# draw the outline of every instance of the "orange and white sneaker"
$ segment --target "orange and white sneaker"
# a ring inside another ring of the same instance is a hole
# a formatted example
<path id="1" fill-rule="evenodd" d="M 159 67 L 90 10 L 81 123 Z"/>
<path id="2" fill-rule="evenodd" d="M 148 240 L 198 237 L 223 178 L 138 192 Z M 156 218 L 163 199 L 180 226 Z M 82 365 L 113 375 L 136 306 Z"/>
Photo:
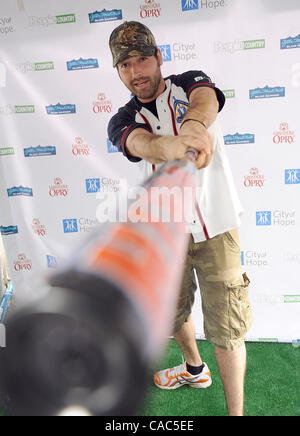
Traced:
<path id="1" fill-rule="evenodd" d="M 169 390 L 173 390 L 185 385 L 195 388 L 202 388 L 202 389 L 210 387 L 212 383 L 211 373 L 207 365 L 204 362 L 204 367 L 202 371 L 199 375 L 194 375 L 190 374 L 187 370 L 187 366 L 185 360 L 181 365 L 171 368 L 157 372 L 154 376 L 154 382 L 157 387 L 161 389 Z"/>

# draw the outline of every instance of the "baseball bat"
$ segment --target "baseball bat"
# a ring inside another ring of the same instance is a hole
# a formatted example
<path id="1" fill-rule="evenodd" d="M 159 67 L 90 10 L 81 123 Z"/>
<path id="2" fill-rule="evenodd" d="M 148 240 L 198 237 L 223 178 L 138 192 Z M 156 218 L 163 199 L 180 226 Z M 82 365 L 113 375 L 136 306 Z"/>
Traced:
<path id="1" fill-rule="evenodd" d="M 6 327 L 7 348 L 0 351 L 0 385 L 3 395 L 10 398 L 8 408 L 14 416 L 54 416 L 78 414 L 92 416 L 129 416 L 137 413 L 143 401 L 151 369 L 163 352 L 167 338 L 171 333 L 183 271 L 189 236 L 184 219 L 179 220 L 173 219 L 179 204 L 183 207 L 183 197 L 170 195 L 168 202 L 159 198 L 154 205 L 151 193 L 154 188 L 180 188 L 177 194 L 187 188 L 194 194 L 195 187 L 194 182 L 196 150 L 189 150 L 184 159 L 167 163 L 143 184 L 145 192 L 138 202 L 141 221 L 100 225 L 56 274 L 49 278 L 49 290 L 46 296 L 29 306 L 16 311 L 8 320 Z M 153 220 L 149 211 L 153 207 L 170 214 L 171 220 Z"/>

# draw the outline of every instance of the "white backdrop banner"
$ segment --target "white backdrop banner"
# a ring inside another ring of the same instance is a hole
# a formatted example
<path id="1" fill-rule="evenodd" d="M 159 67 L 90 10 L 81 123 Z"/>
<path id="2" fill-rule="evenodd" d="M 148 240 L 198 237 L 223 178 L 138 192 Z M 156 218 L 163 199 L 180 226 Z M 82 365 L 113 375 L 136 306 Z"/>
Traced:
<path id="1" fill-rule="evenodd" d="M 254 321 L 247 340 L 290 342 L 300 338 L 300 288 L 299 277 L 300 255 L 300 136 L 299 109 L 300 83 L 300 0 L 126 0 L 0 0 L 0 224 L 18 302 L 39 295 L 42 291 L 45 276 L 60 264 L 96 225 L 99 194 L 120 192 L 123 185 L 134 186 L 140 178 L 137 167 L 125 159 L 107 138 L 107 125 L 112 115 L 131 98 L 113 67 L 108 42 L 112 30 L 124 20 L 142 21 L 151 28 L 162 51 L 164 60 L 163 76 L 198 69 L 206 72 L 226 95 L 227 102 L 220 116 L 227 151 L 237 188 L 245 209 L 241 231 L 242 263 L 250 278 Z M 199 295 L 194 309 L 197 337 L 204 339 Z"/>

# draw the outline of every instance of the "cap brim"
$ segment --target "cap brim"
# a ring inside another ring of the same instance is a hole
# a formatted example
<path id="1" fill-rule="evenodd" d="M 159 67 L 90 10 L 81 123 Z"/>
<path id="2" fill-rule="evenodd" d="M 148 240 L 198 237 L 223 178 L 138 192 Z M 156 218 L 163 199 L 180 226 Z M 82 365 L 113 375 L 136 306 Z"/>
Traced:
<path id="1" fill-rule="evenodd" d="M 113 63 L 113 67 L 115 67 L 121 62 L 131 57 L 146 56 L 152 56 L 154 55 L 156 51 L 156 47 L 151 47 L 147 46 L 149 47 L 142 47 L 144 48 L 138 47 L 131 47 L 124 51 L 118 57 L 114 58 Z"/>

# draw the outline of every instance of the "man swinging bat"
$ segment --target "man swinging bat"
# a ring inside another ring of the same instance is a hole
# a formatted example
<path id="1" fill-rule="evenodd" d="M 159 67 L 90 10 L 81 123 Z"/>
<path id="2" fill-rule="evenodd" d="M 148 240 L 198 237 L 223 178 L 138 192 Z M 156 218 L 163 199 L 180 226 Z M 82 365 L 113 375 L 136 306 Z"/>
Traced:
<path id="1" fill-rule="evenodd" d="M 185 360 L 178 366 L 157 372 L 153 378 L 157 388 L 173 390 L 185 385 L 195 388 L 208 388 L 212 382 L 211 372 L 200 356 L 195 337 L 194 325 L 191 316 L 195 292 L 197 288 L 195 276 L 196 271 L 201 293 L 205 336 L 213 344 L 227 402 L 229 416 L 242 416 L 244 407 L 244 382 L 246 366 L 245 337 L 251 325 L 251 311 L 248 295 L 249 279 L 242 272 L 240 247 L 238 230 L 242 209 L 234 185 L 229 165 L 225 155 L 223 137 L 217 118 L 225 103 L 224 95 L 201 69 L 163 78 L 161 68 L 163 63 L 162 54 L 149 28 L 139 22 L 131 21 L 118 26 L 111 34 L 109 43 L 113 58 L 113 64 L 121 80 L 134 96 L 111 120 L 108 127 L 109 138 L 129 160 L 138 164 L 145 178 L 150 176 L 162 163 L 182 158 L 190 146 L 200 152 L 195 164 L 197 168 L 196 183 L 198 190 L 194 210 L 194 215 L 188 252 L 173 332 L 175 340 L 181 349 Z"/>
<path id="2" fill-rule="evenodd" d="M 171 329 L 178 299 L 174 336 L 186 359 L 183 364 L 154 374 L 155 385 L 163 389 L 175 389 L 185 384 L 195 388 L 206 388 L 212 383 L 210 371 L 199 355 L 190 314 L 196 288 L 193 270 L 197 272 L 201 290 L 206 338 L 214 344 L 230 415 L 241 415 L 243 411 L 243 390 L 246 359 L 244 339 L 251 320 L 247 291 L 249 280 L 242 274 L 237 229 L 241 211 L 224 151 L 223 137 L 215 117 L 224 104 L 224 96 L 201 71 L 194 71 L 163 79 L 160 70 L 162 59 L 151 31 L 138 23 L 125 23 L 113 32 L 110 42 L 115 65 L 122 80 L 136 96 L 109 123 L 109 137 L 131 161 L 138 162 L 145 176 L 152 176 L 144 182 L 146 201 L 152 188 L 171 189 L 176 186 L 193 190 L 197 186 L 196 198 L 191 200 L 194 207 L 194 221 L 191 226 L 192 235 L 189 242 L 184 221 L 119 223 L 99 227 L 49 279 L 49 291 L 35 303 L 19 309 L 6 322 L 7 342 L 9 346 L 1 351 L 0 368 L 1 397 L 10 399 L 8 406 L 13 415 L 50 416 L 80 414 L 106 416 L 136 414 L 144 395 L 148 371 L 156 360 Z M 174 213 L 177 205 L 175 201 L 160 205 Z M 190 242 L 184 276 L 182 259 Z M 177 299 L 182 277 L 181 295 Z M 191 147 L 198 152 L 190 152 Z"/>

